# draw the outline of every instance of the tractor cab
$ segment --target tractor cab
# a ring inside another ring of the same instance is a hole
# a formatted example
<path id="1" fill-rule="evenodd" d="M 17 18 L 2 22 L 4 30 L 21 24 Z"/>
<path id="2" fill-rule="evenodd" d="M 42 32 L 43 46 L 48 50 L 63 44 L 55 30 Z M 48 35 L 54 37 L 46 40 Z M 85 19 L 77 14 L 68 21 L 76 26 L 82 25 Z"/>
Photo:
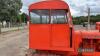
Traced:
<path id="1" fill-rule="evenodd" d="M 30 48 L 28 56 L 37 56 L 35 55 L 40 56 L 96 56 L 94 55 L 97 54 L 100 50 L 100 32 L 88 31 L 75 31 L 73 30 L 72 19 L 69 7 L 67 3 L 61 0 L 50 0 L 46 1 L 43 1 L 31 4 L 29 7 L 30 22 L 29 27 L 29 50 Z M 93 52 L 97 52 L 97 53 L 93 54 Z M 34 51 L 35 50 L 37 51 Z M 99 55 L 96 55 L 97 56 Z"/>
<path id="2" fill-rule="evenodd" d="M 29 8 L 30 21 L 29 30 L 29 48 L 33 49 L 46 50 L 56 50 L 67 51 L 71 50 L 72 46 L 72 27 L 71 16 L 69 8 L 67 4 L 63 1 L 44 1 L 36 3 L 30 5 Z"/>

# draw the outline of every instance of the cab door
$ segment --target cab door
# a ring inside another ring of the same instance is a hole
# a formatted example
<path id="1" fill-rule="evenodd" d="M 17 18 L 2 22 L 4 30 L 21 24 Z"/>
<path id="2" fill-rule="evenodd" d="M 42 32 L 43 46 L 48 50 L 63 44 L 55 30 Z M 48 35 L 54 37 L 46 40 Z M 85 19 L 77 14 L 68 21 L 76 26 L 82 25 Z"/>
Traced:
<path id="1" fill-rule="evenodd" d="M 52 46 L 55 47 L 61 47 L 59 48 L 64 47 L 66 47 L 64 48 L 70 47 L 70 40 L 69 42 L 70 38 L 69 40 L 70 36 L 70 32 L 69 34 L 70 30 L 68 24 L 52 24 Z"/>
<path id="2" fill-rule="evenodd" d="M 51 13 L 51 34 L 52 38 L 51 36 L 52 47 L 57 48 L 65 48 L 70 47 L 70 30 L 67 17 L 67 11 L 65 10 L 52 10 Z"/>

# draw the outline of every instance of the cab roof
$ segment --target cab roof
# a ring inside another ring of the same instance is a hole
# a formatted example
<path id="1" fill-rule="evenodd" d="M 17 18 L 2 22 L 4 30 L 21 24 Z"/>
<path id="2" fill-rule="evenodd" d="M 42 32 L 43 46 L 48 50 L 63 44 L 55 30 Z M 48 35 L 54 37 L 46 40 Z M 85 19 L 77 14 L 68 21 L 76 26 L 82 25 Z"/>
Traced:
<path id="1" fill-rule="evenodd" d="M 63 1 L 59 0 L 55 0 L 53 1 L 45 1 L 34 3 L 29 6 L 29 11 L 42 9 L 69 9 L 69 8 L 68 4 Z"/>

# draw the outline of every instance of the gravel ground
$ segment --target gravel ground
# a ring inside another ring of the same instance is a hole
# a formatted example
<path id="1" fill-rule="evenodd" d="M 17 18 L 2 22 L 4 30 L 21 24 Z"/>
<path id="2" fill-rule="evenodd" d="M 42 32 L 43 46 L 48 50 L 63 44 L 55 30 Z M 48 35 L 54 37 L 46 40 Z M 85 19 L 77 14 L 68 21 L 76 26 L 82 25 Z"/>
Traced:
<path id="1" fill-rule="evenodd" d="M 77 30 L 87 30 L 87 27 L 83 27 L 82 25 L 74 25 L 74 29 Z M 95 28 L 95 25 L 91 25 L 90 28 L 92 30 L 96 29 Z"/>
<path id="2" fill-rule="evenodd" d="M 28 47 L 28 32 L 25 28 L 25 30 L 16 31 L 7 33 L 4 33 L 0 35 L 0 56 L 25 56 L 25 53 Z"/>

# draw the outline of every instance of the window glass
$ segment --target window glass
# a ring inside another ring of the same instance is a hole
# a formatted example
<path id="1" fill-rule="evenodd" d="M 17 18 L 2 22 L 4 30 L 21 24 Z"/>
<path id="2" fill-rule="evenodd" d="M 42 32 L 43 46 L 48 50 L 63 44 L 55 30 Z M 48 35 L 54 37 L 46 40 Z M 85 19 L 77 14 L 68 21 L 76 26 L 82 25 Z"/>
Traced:
<path id="1" fill-rule="evenodd" d="M 52 11 L 48 10 L 32 10 L 34 11 L 30 12 L 31 19 L 31 23 L 36 24 L 66 24 L 68 20 L 67 19 L 67 11 L 65 10 L 50 10 Z"/>
<path id="2" fill-rule="evenodd" d="M 51 23 L 56 24 L 63 24 L 67 23 L 67 11 L 65 10 L 52 10 L 51 14 L 52 14 L 51 20 L 52 19 Z M 52 21 L 53 21 L 53 22 L 52 23 Z"/>
<path id="3" fill-rule="evenodd" d="M 32 10 L 34 11 L 30 12 L 31 19 L 31 23 L 36 24 L 45 24 L 49 23 L 49 10 Z"/>

